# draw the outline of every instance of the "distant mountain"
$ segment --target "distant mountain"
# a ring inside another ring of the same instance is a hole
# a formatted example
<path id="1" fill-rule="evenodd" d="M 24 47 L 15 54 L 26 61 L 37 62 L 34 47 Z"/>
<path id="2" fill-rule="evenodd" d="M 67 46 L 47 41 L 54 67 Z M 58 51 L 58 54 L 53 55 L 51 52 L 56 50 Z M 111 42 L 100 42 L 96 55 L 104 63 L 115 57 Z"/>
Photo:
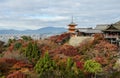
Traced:
<path id="1" fill-rule="evenodd" d="M 53 34 L 57 34 L 62 33 L 67 31 L 67 29 L 60 27 L 43 27 L 45 28 L 41 28 L 36 30 L 26 30 L 22 31 L 16 30 L 0 30 L 0 34 L 48 34 L 46 33 Z"/>
<path id="2" fill-rule="evenodd" d="M 58 27 L 60 28 L 56 27 L 46 27 L 44 28 L 43 28 L 36 30 L 40 33 L 60 33 L 68 31 L 66 30 L 68 29 L 62 28 Z"/>

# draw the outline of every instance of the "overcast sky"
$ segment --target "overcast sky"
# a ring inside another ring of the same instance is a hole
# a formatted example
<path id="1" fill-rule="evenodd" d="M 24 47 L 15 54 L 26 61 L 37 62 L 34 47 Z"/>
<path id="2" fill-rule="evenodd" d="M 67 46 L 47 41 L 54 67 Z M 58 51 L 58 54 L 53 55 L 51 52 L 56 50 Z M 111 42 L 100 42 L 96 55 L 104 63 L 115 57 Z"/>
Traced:
<path id="1" fill-rule="evenodd" d="M 15 29 L 19 30 L 34 29 L 38 29 L 42 27 L 52 26 L 59 27 L 64 27 L 66 28 L 67 26 L 71 21 L 72 14 L 74 17 L 74 22 L 78 24 L 78 27 L 95 27 L 97 23 L 98 24 L 107 24 L 116 22 L 120 20 L 120 0 L 0 0 L 0 29 Z"/>

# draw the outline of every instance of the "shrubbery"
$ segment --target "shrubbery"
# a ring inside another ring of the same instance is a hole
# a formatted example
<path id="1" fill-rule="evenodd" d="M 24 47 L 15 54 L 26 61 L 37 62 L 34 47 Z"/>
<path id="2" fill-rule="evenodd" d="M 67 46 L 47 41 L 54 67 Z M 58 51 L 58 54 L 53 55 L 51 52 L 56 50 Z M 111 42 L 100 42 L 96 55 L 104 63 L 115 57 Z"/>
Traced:
<path id="1" fill-rule="evenodd" d="M 93 36 L 95 37 L 94 40 L 88 40 L 84 42 L 83 42 L 78 46 L 75 47 L 75 46 L 68 45 L 67 42 L 69 39 L 70 35 L 68 34 L 62 34 L 60 35 L 54 36 L 44 40 L 40 40 L 36 41 L 31 39 L 31 38 L 25 36 L 23 39 L 19 40 L 9 40 L 9 46 L 3 47 L 5 46 L 1 46 L 6 50 L 3 52 L 2 51 L 2 55 L 0 59 L 0 72 L 1 74 L 6 76 L 11 73 L 13 73 L 17 71 L 25 72 L 29 73 L 33 73 L 40 76 L 40 78 L 90 78 L 90 76 L 97 75 L 97 78 L 101 73 L 102 71 L 103 75 L 110 74 L 111 74 L 112 71 L 113 75 L 120 72 L 113 68 L 114 67 L 118 69 L 119 67 L 116 62 L 118 58 L 118 47 L 104 40 L 102 35 L 98 34 Z M 113 73 L 114 72 L 115 72 L 117 73 Z"/>

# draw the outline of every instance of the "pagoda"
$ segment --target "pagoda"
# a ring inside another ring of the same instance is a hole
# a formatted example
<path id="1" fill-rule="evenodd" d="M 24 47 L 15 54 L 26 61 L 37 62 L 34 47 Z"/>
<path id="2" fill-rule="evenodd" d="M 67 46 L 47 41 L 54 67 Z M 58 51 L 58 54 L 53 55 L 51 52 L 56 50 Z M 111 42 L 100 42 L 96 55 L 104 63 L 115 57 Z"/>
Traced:
<path id="1" fill-rule="evenodd" d="M 67 26 L 69 26 L 68 31 L 68 33 L 75 34 L 77 23 L 76 25 L 73 21 L 73 16 L 72 18 L 72 22 Z"/>

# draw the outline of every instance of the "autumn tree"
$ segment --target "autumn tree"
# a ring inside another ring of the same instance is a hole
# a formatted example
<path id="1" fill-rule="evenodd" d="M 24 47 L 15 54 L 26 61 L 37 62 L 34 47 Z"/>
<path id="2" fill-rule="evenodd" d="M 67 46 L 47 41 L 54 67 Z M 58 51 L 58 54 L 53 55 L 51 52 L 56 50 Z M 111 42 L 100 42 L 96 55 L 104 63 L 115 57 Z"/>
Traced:
<path id="1" fill-rule="evenodd" d="M 94 34 L 94 44 L 99 43 L 99 41 L 104 40 L 104 35 L 102 34 Z"/>
<path id="2" fill-rule="evenodd" d="M 62 46 L 61 46 L 57 48 L 50 51 L 50 54 L 53 56 L 57 54 L 64 54 L 66 56 L 71 56 L 69 57 L 77 55 L 78 53 L 76 48 L 70 45 L 64 45 Z"/>

